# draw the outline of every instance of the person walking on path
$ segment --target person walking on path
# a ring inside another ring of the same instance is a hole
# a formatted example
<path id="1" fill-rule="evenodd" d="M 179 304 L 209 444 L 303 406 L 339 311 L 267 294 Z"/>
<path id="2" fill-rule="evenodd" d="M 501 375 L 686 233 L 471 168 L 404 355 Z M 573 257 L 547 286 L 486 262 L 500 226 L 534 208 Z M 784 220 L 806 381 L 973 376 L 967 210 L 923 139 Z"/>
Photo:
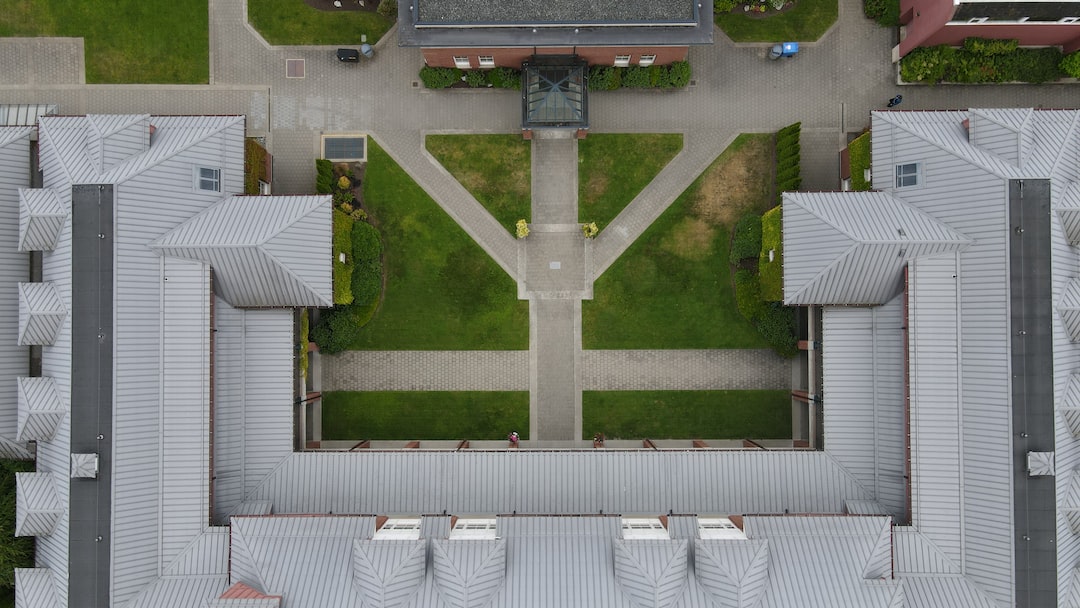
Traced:
<path id="1" fill-rule="evenodd" d="M 514 448 L 518 448 L 519 437 L 518 433 L 514 430 L 508 437 L 510 447 Z"/>
<path id="2" fill-rule="evenodd" d="M 903 99 L 902 95 L 897 95 L 890 99 L 886 107 L 892 108 L 892 107 L 900 105 Z"/>

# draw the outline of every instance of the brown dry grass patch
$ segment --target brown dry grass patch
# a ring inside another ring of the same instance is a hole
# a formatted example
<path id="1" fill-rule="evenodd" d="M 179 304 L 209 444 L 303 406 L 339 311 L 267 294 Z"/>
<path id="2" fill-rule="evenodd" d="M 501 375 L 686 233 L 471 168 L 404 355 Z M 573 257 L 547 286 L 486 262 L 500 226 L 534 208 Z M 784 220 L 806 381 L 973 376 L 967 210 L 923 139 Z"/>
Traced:
<path id="1" fill-rule="evenodd" d="M 747 136 L 742 145 L 721 156 L 703 175 L 691 212 L 695 216 L 715 226 L 731 226 L 744 214 L 751 211 L 762 212 L 770 206 L 775 195 L 773 189 L 775 166 L 774 157 L 775 153 L 773 136 L 769 134 Z"/>
<path id="2" fill-rule="evenodd" d="M 665 237 L 661 243 L 661 247 L 670 253 L 683 259 L 694 261 L 701 261 L 709 257 L 713 252 L 717 227 L 701 217 L 690 216 L 682 218 Z"/>

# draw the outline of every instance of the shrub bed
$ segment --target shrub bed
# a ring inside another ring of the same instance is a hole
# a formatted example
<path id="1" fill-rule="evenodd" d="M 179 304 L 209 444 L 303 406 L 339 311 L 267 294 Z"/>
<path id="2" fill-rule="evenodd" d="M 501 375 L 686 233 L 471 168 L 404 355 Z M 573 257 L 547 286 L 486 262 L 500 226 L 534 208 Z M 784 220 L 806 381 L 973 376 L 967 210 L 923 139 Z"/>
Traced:
<path id="1" fill-rule="evenodd" d="M 352 233 L 354 221 L 349 215 L 338 209 L 333 209 L 333 299 L 335 304 L 351 304 L 354 298 L 351 287 L 354 269 L 354 264 L 352 252 Z"/>
<path id="2" fill-rule="evenodd" d="M 871 189 L 871 182 L 865 179 L 865 170 L 869 169 L 871 161 L 870 154 L 870 133 L 867 131 L 852 141 L 848 146 L 849 166 L 851 174 L 851 189 L 854 191 L 867 191 Z"/>
<path id="3" fill-rule="evenodd" d="M 801 185 L 800 162 L 801 162 L 800 145 L 801 123 L 794 123 L 777 132 L 776 152 L 777 156 L 777 171 L 776 178 L 778 203 L 784 191 L 797 191 Z"/>
<path id="4" fill-rule="evenodd" d="M 876 21 L 880 25 L 887 27 L 895 27 L 899 25 L 899 21 L 900 7 L 899 0 L 864 0 L 863 5 L 865 16 Z"/>
<path id="5" fill-rule="evenodd" d="M 731 248 L 731 259 L 737 261 L 749 258 L 755 259 L 759 256 L 762 245 L 762 224 L 760 215 L 749 214 L 742 217 L 736 225 L 734 231 Z"/>
<path id="6" fill-rule="evenodd" d="M 778 206 L 765 213 L 761 218 L 761 245 L 758 263 L 758 272 L 760 284 L 760 295 L 763 300 L 770 302 L 778 302 L 783 300 L 782 225 L 782 208 Z M 774 252 L 772 261 L 769 260 L 769 250 Z"/>
<path id="7" fill-rule="evenodd" d="M 3 543 L 0 547 L 0 593 L 14 588 L 14 568 L 32 568 L 34 564 L 34 554 L 35 542 L 33 537 L 15 537 L 16 517 L 16 472 L 34 472 L 34 465 L 33 461 L 11 460 L 0 460 L 0 537 Z"/>
<path id="8" fill-rule="evenodd" d="M 794 311 L 779 302 L 763 301 L 758 273 L 748 270 L 738 270 L 735 275 L 736 301 L 741 314 L 753 323 L 760 333 L 777 353 L 785 357 L 793 357 L 797 351 Z"/>
<path id="9" fill-rule="evenodd" d="M 457 68 L 436 67 L 424 66 L 420 71 L 419 76 L 425 87 L 429 89 L 444 89 L 460 84 L 473 88 L 492 88 L 515 89 L 520 88 L 521 78 L 521 71 L 512 68 L 502 67 L 492 69 L 463 71 Z"/>
<path id="10" fill-rule="evenodd" d="M 268 154 L 265 148 L 252 138 L 245 138 L 245 194 L 252 195 L 258 195 L 260 192 L 260 181 L 267 181 L 266 163 Z"/>
<path id="11" fill-rule="evenodd" d="M 666 65 L 619 67 L 597 65 L 590 68 L 589 73 L 589 89 L 594 91 L 615 90 L 621 88 L 681 88 L 688 85 L 692 74 L 689 62 L 682 61 Z"/>
<path id="12" fill-rule="evenodd" d="M 1062 66 L 1063 58 L 1061 51 L 1053 47 L 1029 48 L 1017 48 L 1017 40 L 991 40 L 968 37 L 961 48 L 944 45 L 916 48 L 900 60 L 901 79 L 906 82 L 917 82 L 933 84 L 939 82 L 968 83 L 990 83 L 1013 82 L 1042 83 L 1060 79 L 1068 74 Z"/>

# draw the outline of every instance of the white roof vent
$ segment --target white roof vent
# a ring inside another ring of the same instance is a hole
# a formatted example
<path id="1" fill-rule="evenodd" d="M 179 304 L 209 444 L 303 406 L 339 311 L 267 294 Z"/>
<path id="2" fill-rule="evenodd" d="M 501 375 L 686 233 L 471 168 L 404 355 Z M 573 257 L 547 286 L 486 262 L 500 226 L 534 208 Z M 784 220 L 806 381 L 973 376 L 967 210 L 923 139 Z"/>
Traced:
<path id="1" fill-rule="evenodd" d="M 670 539 L 668 531 L 659 518 L 622 518 L 622 539 Z"/>
<path id="2" fill-rule="evenodd" d="M 390 518 L 374 534 L 373 539 L 378 540 L 418 540 L 420 537 L 420 526 L 421 522 L 419 518 Z"/>
<path id="3" fill-rule="evenodd" d="M 705 517 L 698 517 L 698 530 L 699 538 L 704 539 L 724 539 L 745 540 L 748 538 L 743 531 L 727 518 L 717 517 L 703 518 Z"/>
<path id="4" fill-rule="evenodd" d="M 450 533 L 449 539 L 454 540 L 491 540 L 497 538 L 496 531 L 496 520 L 493 518 L 459 518 L 455 523 L 453 528 Z"/>
<path id="5" fill-rule="evenodd" d="M 70 477 L 74 479 L 96 479 L 98 474 L 98 454 L 94 453 L 71 453 L 71 460 Z"/>

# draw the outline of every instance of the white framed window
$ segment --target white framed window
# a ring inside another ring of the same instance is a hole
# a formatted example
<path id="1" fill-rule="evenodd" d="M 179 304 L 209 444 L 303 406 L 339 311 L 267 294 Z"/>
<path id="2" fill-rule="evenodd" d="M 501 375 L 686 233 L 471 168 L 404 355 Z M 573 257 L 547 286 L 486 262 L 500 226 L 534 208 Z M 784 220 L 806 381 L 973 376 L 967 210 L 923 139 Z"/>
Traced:
<path id="1" fill-rule="evenodd" d="M 666 539 L 670 538 L 667 530 L 663 525 L 658 518 L 622 518 L 622 535 L 623 539 Z"/>
<path id="2" fill-rule="evenodd" d="M 919 163 L 908 163 L 904 164 L 899 164 L 895 166 L 895 182 L 897 188 L 909 187 L 918 185 L 920 178 L 920 167 Z"/>
<path id="3" fill-rule="evenodd" d="M 656 56 L 655 54 L 651 54 L 647 55 L 641 55 L 638 62 L 640 66 L 651 66 L 655 62 Z"/>
<path id="4" fill-rule="evenodd" d="M 489 55 L 480 55 L 478 58 L 480 68 L 491 68 L 495 67 L 495 60 L 493 56 Z"/>
<path id="5" fill-rule="evenodd" d="M 420 519 L 416 518 L 389 518 L 380 529 L 376 531 L 373 537 L 374 540 L 418 540 L 420 537 Z"/>
<path id="6" fill-rule="evenodd" d="M 978 24 L 983 23 L 988 21 L 990 19 L 987 17 L 977 17 L 975 18 L 969 18 L 967 21 L 968 24 Z"/>
<path id="7" fill-rule="evenodd" d="M 468 56 L 454 56 L 453 58 L 456 68 L 466 70 L 471 68 L 470 60 Z"/>
<path id="8" fill-rule="evenodd" d="M 1080 17 L 1064 17 L 1060 19 L 1059 18 L 1059 23 L 1073 23 L 1080 22 Z"/>
<path id="9" fill-rule="evenodd" d="M 450 533 L 449 538 L 452 540 L 479 540 L 496 539 L 496 520 L 493 518 L 459 518 L 455 523 L 453 528 Z"/>
<path id="10" fill-rule="evenodd" d="M 194 170 L 194 176 L 195 188 L 200 191 L 215 192 L 221 192 L 221 170 L 217 168 L 205 167 L 196 167 Z"/>
<path id="11" fill-rule="evenodd" d="M 614 66 L 619 67 L 628 67 L 630 64 L 631 55 L 616 55 L 614 62 Z"/>
<path id="12" fill-rule="evenodd" d="M 700 539 L 746 539 L 746 534 L 727 518 L 713 517 L 704 518 L 699 516 L 698 521 L 698 534 Z"/>

